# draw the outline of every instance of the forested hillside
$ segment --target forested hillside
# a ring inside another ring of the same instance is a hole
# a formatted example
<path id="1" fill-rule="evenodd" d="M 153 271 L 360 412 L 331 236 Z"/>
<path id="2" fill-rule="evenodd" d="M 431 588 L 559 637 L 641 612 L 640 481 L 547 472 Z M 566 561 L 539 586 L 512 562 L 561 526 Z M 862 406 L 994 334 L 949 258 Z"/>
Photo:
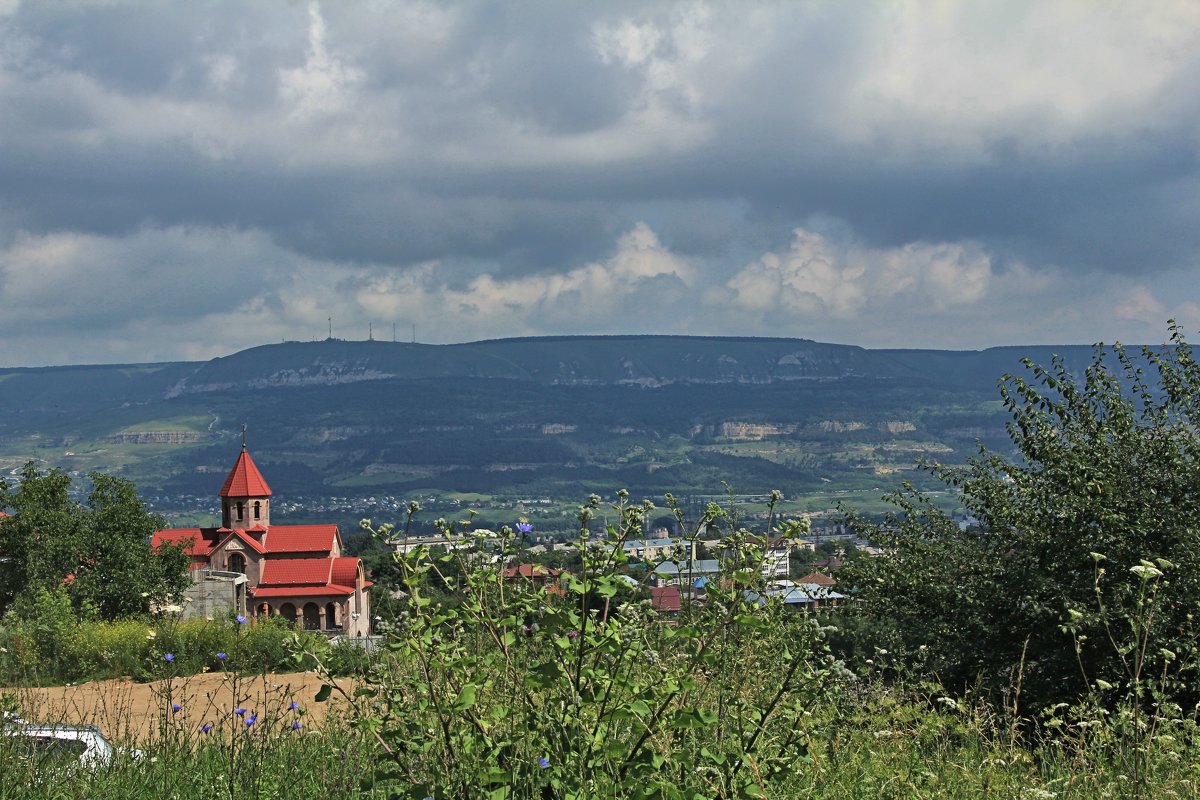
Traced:
<path id="1" fill-rule="evenodd" d="M 974 450 L 977 441 L 1005 446 L 1004 417 L 996 400 L 996 379 L 1019 368 L 1019 355 L 1047 361 L 1053 351 L 1083 365 L 1089 347 L 996 348 L 983 351 L 875 350 L 792 339 L 627 336 L 512 339 L 450 345 L 335 340 L 262 346 L 207 362 L 0 370 L 0 460 L 9 471 L 28 460 L 82 472 L 94 469 L 124 473 L 148 491 L 209 494 L 215 474 L 225 471 L 244 422 L 250 428 L 256 455 L 288 494 L 352 496 L 417 490 L 537 494 L 570 498 L 598 486 L 625 486 L 637 492 L 721 492 L 723 482 L 749 492 L 777 486 L 789 494 L 890 484 L 920 456 L 955 462 Z"/>

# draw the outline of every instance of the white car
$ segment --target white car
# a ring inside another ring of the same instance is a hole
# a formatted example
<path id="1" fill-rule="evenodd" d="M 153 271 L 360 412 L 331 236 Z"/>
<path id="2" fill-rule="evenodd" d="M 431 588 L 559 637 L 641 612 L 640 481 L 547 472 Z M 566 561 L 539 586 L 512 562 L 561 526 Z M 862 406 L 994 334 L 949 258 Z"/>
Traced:
<path id="1" fill-rule="evenodd" d="M 116 757 L 118 750 L 106 740 L 98 727 L 94 725 L 76 725 L 31 723 L 11 715 L 6 715 L 1 733 L 0 749 L 7 749 L 11 746 L 17 756 L 35 761 L 39 767 L 70 766 L 75 765 L 91 768 L 107 765 Z M 128 751 L 134 759 L 141 755 L 140 751 Z"/>

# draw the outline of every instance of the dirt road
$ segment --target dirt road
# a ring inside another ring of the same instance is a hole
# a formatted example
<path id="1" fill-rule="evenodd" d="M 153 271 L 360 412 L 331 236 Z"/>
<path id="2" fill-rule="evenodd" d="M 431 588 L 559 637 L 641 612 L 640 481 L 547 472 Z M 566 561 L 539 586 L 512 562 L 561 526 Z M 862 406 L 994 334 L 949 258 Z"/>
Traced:
<path id="1" fill-rule="evenodd" d="M 64 687 L 0 689 L 0 696 L 10 695 L 16 700 L 22 717 L 30 721 L 97 724 L 107 737 L 115 741 L 142 741 L 156 737 L 164 723 L 193 731 L 208 723 L 219 729 L 230 721 L 239 707 L 257 716 L 256 725 L 288 725 L 299 720 L 307 728 L 319 726 L 330 713 L 342 713 L 347 706 L 336 692 L 323 704 L 313 700 L 323 682 L 313 673 L 290 673 L 243 677 L 236 681 L 228 674 L 210 673 L 150 683 L 113 680 L 92 682 Z M 353 683 L 339 679 L 338 684 L 352 691 Z M 293 702 L 299 706 L 298 710 L 290 707 Z"/>

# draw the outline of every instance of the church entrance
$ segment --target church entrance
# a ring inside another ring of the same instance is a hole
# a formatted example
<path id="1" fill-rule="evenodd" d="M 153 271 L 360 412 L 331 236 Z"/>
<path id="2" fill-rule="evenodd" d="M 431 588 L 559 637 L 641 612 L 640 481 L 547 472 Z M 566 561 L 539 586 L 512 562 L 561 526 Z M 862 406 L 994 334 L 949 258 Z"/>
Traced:
<path id="1" fill-rule="evenodd" d="M 303 613 L 304 628 L 307 630 L 320 630 L 321 614 L 319 606 L 315 603 L 310 602 L 304 606 Z"/>

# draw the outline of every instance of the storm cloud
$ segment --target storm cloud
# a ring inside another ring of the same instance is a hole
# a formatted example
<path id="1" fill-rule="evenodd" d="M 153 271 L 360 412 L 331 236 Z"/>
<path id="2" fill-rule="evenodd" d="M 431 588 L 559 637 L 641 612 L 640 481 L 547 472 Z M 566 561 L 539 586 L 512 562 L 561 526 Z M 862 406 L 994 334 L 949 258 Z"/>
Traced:
<path id="1" fill-rule="evenodd" d="M 1200 9 L 1194 3 L 600 3 L 40 3 L 0 0 L 0 365 L 207 358 L 264 342 L 321 337 L 361 338 L 390 336 L 393 324 L 427 342 L 564 333 L 671 333 L 796 336 L 866 345 L 964 347 L 1022 343 L 1162 340 L 1168 316 L 1200 328 Z"/>

